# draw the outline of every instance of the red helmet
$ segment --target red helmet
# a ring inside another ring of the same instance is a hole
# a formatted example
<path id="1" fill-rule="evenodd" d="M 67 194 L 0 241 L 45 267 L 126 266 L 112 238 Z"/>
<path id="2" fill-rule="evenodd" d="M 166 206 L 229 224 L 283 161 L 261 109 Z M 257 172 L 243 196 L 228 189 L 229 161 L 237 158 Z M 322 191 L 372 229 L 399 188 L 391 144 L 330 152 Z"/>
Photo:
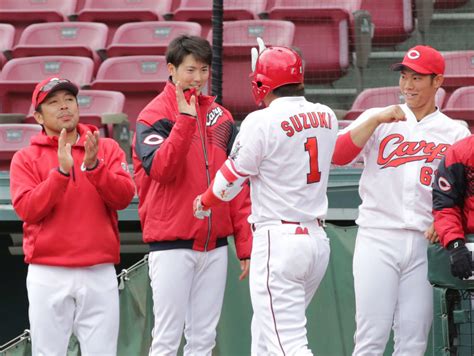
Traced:
<path id="1" fill-rule="evenodd" d="M 269 47 L 262 51 L 258 57 L 254 72 L 250 75 L 252 78 L 252 92 L 257 105 L 261 103 L 266 95 L 273 90 L 281 86 L 288 84 L 304 83 L 304 76 L 302 58 L 293 50 L 286 47 L 274 47 Z"/>

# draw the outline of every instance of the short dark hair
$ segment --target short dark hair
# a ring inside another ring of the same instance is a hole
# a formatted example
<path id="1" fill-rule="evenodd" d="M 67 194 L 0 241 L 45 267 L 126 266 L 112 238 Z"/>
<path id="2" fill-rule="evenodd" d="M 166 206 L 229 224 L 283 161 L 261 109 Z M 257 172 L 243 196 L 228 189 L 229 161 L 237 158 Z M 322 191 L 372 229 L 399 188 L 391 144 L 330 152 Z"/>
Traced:
<path id="1" fill-rule="evenodd" d="M 211 66 L 212 60 L 212 49 L 210 43 L 206 39 L 196 36 L 182 35 L 173 39 L 168 46 L 166 53 L 166 59 L 167 63 L 170 63 L 177 67 L 181 64 L 187 55 L 192 54 L 196 60 Z"/>
<path id="2" fill-rule="evenodd" d="M 278 97 L 304 96 L 305 92 L 304 84 L 300 83 L 296 83 L 294 84 L 287 84 L 274 89 L 272 93 Z"/>

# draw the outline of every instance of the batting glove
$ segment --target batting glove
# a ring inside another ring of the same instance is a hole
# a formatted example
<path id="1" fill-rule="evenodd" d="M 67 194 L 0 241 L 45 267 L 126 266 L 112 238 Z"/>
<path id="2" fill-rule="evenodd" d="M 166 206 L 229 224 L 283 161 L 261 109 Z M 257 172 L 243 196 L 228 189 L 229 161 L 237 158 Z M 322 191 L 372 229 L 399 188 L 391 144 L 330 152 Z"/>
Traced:
<path id="1" fill-rule="evenodd" d="M 450 256 L 451 271 L 452 275 L 461 279 L 466 279 L 472 276 L 472 272 L 471 259 L 472 261 L 471 252 L 467 248 L 464 241 L 461 239 L 456 239 L 448 244 L 447 246 Z"/>
<path id="2" fill-rule="evenodd" d="M 193 213 L 195 217 L 202 220 L 203 219 L 210 216 L 211 211 L 203 205 L 201 199 L 201 195 L 198 195 L 195 199 L 193 203 Z"/>

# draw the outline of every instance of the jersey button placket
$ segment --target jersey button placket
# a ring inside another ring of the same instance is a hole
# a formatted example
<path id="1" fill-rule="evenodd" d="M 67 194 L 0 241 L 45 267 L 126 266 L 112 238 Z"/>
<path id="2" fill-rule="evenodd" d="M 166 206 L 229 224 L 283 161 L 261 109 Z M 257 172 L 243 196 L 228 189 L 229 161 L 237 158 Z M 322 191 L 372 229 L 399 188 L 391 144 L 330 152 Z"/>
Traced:
<path id="1" fill-rule="evenodd" d="M 417 189 L 418 184 L 413 184 L 413 182 L 417 182 L 418 178 L 419 164 L 417 160 L 412 162 L 408 162 L 402 165 L 403 175 L 404 173 L 403 185 L 402 190 L 403 198 L 404 220 L 408 228 L 409 227 L 415 224 L 415 206 L 417 203 L 416 195 Z M 410 126 L 406 133 L 405 138 L 405 142 L 416 142 L 418 139 L 414 127 L 410 127 L 413 125 L 407 124 Z"/>

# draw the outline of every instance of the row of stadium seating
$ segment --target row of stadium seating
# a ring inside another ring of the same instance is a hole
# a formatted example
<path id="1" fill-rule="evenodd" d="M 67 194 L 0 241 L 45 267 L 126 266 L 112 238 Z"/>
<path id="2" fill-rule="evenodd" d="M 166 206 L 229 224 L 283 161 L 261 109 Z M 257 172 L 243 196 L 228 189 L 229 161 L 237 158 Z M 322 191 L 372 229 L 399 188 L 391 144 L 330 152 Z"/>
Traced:
<path id="1" fill-rule="evenodd" d="M 412 0 L 396 0 L 388 2 L 383 11 L 378 11 L 378 0 L 266 0 L 250 1 L 224 0 L 225 18 L 253 18 L 249 20 L 229 21 L 224 22 L 224 63 L 231 63 L 232 70 L 224 70 L 225 93 L 228 105 L 238 113 L 252 108 L 250 93 L 242 101 L 234 98 L 242 92 L 239 86 L 232 83 L 242 83 L 246 89 L 250 80 L 241 81 L 241 74 L 249 71 L 244 59 L 250 47 L 255 45 L 255 36 L 262 36 L 267 44 L 293 46 L 300 48 L 305 61 L 305 83 L 312 85 L 330 85 L 356 68 L 361 74 L 353 86 L 360 90 L 364 88 L 364 78 L 363 69 L 367 67 L 372 45 L 392 45 L 404 40 L 414 31 L 414 18 L 420 17 L 418 9 L 424 1 Z M 210 24 L 212 0 L 150 1 L 146 0 L 88 1 L 60 1 L 61 7 L 56 0 L 26 1 L 0 1 L 0 21 L 11 22 L 0 25 L 0 67 L 9 59 L 28 56 L 49 55 L 70 55 L 87 56 L 94 60 L 94 76 L 103 60 L 109 57 L 128 55 L 162 55 L 171 38 L 180 33 L 199 34 L 204 37 Z M 461 6 L 466 0 L 435 1 L 438 7 Z M 153 18 L 144 16 L 133 17 L 140 13 L 147 13 L 156 11 L 155 21 L 142 21 Z M 79 16 L 89 10 L 96 15 L 88 19 Z M 45 15 L 52 12 L 61 13 L 56 17 Z M 181 19 L 187 21 L 160 21 L 164 19 Z M 284 20 L 256 20 L 260 17 Z M 183 12 L 195 17 L 185 17 Z M 208 33 L 207 37 L 210 41 L 212 33 Z M 88 22 L 84 20 L 101 21 L 105 22 Z M 79 18 L 84 21 L 70 21 Z"/>
<path id="2" fill-rule="evenodd" d="M 7 62 L 0 74 L 0 113 L 27 113 L 30 108 L 30 96 L 37 82 L 49 76 L 59 76 L 68 78 L 74 82 L 82 88 L 119 91 L 125 94 L 126 100 L 126 113 L 130 119 L 132 131 L 134 128 L 134 121 L 140 111 L 146 104 L 150 100 L 162 90 L 168 78 L 165 56 L 161 55 L 142 55 L 113 57 L 107 59 L 101 63 L 96 71 L 96 65 L 91 58 L 79 56 L 63 56 L 68 51 L 58 47 L 57 55 L 15 58 Z M 231 110 L 236 116 L 243 115 L 256 108 L 249 90 L 251 86 L 250 81 L 246 73 L 250 73 L 250 62 L 249 53 L 251 44 L 240 43 L 240 45 L 224 47 L 223 68 L 223 104 Z M 446 66 L 445 81 L 443 87 L 449 95 L 456 89 L 462 86 L 474 85 L 474 51 L 445 52 Z M 285 45 L 280 41 L 284 36 L 275 39 L 277 45 Z"/>
<path id="3" fill-rule="evenodd" d="M 106 23 L 111 28 L 109 40 L 118 26 L 126 22 L 167 20 L 199 22 L 203 27 L 203 37 L 207 36 L 211 23 L 213 0 L 113 0 L 1 0 L 0 5 L 0 22 L 12 23 L 19 31 L 15 39 L 16 43 L 23 28 L 32 23 L 66 21 L 90 21 Z M 308 25 L 317 23 L 338 22 L 345 26 L 354 27 L 354 13 L 363 10 L 370 12 L 375 28 L 374 45 L 380 45 L 398 43 L 406 39 L 414 28 L 414 12 L 416 0 L 392 0 L 384 3 L 384 12 L 379 11 L 380 4 L 378 0 L 255 0 L 249 1 L 235 0 L 223 0 L 225 21 L 263 18 L 289 20 L 301 23 L 299 30 L 306 33 Z M 435 6 L 440 8 L 461 6 L 468 0 L 434 0 Z"/>

